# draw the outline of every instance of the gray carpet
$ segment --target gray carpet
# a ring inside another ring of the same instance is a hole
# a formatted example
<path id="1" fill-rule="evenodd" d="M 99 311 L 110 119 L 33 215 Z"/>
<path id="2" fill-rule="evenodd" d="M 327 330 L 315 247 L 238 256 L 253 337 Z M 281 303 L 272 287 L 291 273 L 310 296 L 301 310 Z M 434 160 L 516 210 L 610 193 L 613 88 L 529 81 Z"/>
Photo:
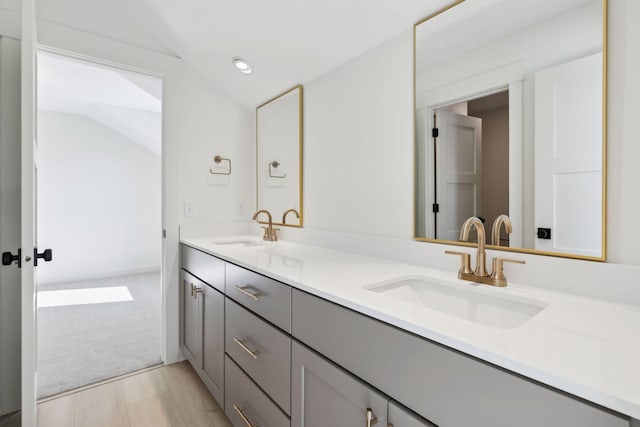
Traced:
<path id="1" fill-rule="evenodd" d="M 160 272 L 62 284 L 39 286 L 38 291 L 62 290 L 126 286 L 134 300 L 127 301 L 38 308 L 38 398 L 43 398 L 160 363 L 161 327 L 161 294 Z"/>

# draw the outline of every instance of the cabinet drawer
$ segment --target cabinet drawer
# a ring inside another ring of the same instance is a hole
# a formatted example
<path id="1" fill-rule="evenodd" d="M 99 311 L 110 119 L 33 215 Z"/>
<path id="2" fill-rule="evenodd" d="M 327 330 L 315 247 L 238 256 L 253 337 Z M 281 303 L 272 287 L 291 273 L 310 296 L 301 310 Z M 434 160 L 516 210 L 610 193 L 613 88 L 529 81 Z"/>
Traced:
<path id="1" fill-rule="evenodd" d="M 289 419 L 252 381 L 228 356 L 225 356 L 225 393 L 226 397 L 225 402 L 225 412 L 230 420 L 234 427 L 248 427 L 249 425 L 269 427 L 289 427 L 290 423 Z"/>
<path id="2" fill-rule="evenodd" d="M 291 338 L 227 298 L 226 302 L 225 319 L 226 332 L 225 337 L 225 349 L 227 353 L 285 412 L 290 413 L 290 358 Z"/>
<path id="3" fill-rule="evenodd" d="M 233 299 L 287 332 L 291 331 L 291 288 L 287 285 L 232 264 L 226 263 L 226 294 Z"/>
<path id="4" fill-rule="evenodd" d="M 291 422 L 293 426 L 303 426 L 358 427 L 367 425 L 367 414 L 376 420 L 372 425 L 383 427 L 387 427 L 387 398 L 325 359 L 295 341 L 292 347 L 292 412 Z M 405 427 L 400 424 L 396 427 Z"/>
<path id="5" fill-rule="evenodd" d="M 225 262 L 215 257 L 203 252 L 182 244 L 181 247 L 181 267 L 186 270 L 203 281 L 220 291 L 224 293 L 225 275 Z"/>
<path id="6" fill-rule="evenodd" d="M 390 401 L 388 405 L 388 427 L 436 427 L 435 425 L 411 412 L 394 401 Z"/>
<path id="7" fill-rule="evenodd" d="M 399 402 L 442 427 L 467 425 L 496 427 L 501 426 L 591 426 L 629 426 L 629 419 L 561 392 L 541 385 L 443 346 L 298 290 L 294 290 L 292 297 L 293 336 L 315 349 L 339 365 L 381 390 Z"/>

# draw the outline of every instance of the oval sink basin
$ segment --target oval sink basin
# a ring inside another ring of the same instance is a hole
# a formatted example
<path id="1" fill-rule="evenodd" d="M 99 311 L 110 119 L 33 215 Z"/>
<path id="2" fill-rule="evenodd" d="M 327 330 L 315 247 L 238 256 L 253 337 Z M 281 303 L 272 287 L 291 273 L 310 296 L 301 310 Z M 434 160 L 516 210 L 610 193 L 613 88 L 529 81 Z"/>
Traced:
<path id="1" fill-rule="evenodd" d="M 487 292 L 489 289 L 478 289 L 476 285 L 469 284 L 467 289 L 454 284 L 441 282 L 427 277 L 410 276 L 378 284 L 364 286 L 368 290 L 421 307 L 441 312 L 477 323 L 492 327 L 505 329 L 516 328 L 546 308 L 547 304 L 532 299 L 509 295 L 498 295 L 494 292 Z"/>
<path id="2" fill-rule="evenodd" d="M 239 239 L 235 240 L 231 239 L 221 239 L 219 240 L 213 240 L 210 242 L 219 245 L 226 245 L 247 246 L 245 247 L 252 246 L 262 246 L 264 241 L 259 240 L 243 239 Z"/>

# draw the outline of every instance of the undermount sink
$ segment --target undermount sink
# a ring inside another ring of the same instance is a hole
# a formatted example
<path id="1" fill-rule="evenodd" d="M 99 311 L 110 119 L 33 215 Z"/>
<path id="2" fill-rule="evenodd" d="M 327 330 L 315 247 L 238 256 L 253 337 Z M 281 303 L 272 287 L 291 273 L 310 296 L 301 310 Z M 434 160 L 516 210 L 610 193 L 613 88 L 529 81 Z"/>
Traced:
<path id="1" fill-rule="evenodd" d="M 504 329 L 516 328 L 546 308 L 547 304 L 532 299 L 509 295 L 497 295 L 498 289 L 480 289 L 470 283 L 466 289 L 455 284 L 442 282 L 427 277 L 413 276 L 402 278 L 387 282 L 365 286 L 368 290 L 415 305 L 444 313 L 488 326 Z"/>
<path id="2" fill-rule="evenodd" d="M 265 243 L 263 241 L 254 239 L 249 239 L 243 238 L 245 239 L 228 239 L 212 240 L 211 242 L 217 245 L 224 245 L 228 246 L 232 245 L 249 247 L 250 246 L 261 246 Z"/>

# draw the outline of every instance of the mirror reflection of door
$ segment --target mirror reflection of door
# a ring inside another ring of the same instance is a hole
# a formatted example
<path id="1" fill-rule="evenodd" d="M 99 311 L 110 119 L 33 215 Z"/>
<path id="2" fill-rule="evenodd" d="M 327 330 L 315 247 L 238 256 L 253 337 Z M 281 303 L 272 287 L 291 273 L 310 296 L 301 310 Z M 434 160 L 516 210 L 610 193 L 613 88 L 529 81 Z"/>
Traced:
<path id="1" fill-rule="evenodd" d="M 430 133 L 433 140 L 432 166 L 433 174 L 433 183 L 430 198 L 433 202 L 432 211 L 432 219 L 429 223 L 430 235 L 438 239 L 455 241 L 459 239 L 459 231 L 464 220 L 471 216 L 479 217 L 490 225 L 500 214 L 509 214 L 509 94 L 507 89 L 499 92 L 460 102 L 436 109 L 433 116 L 434 130 Z M 509 247 L 509 236 L 503 229 L 500 239 L 500 245 Z M 470 240 L 476 240 L 473 232 Z"/>
<path id="2" fill-rule="evenodd" d="M 598 190 L 602 184 L 602 122 L 601 118 L 602 94 L 600 83 L 602 79 L 602 52 L 591 55 L 535 72 L 535 223 L 537 228 L 548 228 L 551 232 L 546 236 L 535 239 L 535 248 L 540 250 L 596 256 L 601 253 L 602 219 L 602 193 Z"/>
<path id="3" fill-rule="evenodd" d="M 480 215 L 482 211 L 482 125 L 481 119 L 448 111 L 445 109 L 437 110 L 434 118 L 438 136 L 434 138 L 435 177 L 434 202 L 434 211 L 435 237 L 447 240 L 458 240 L 460 227 L 466 218 Z"/>

